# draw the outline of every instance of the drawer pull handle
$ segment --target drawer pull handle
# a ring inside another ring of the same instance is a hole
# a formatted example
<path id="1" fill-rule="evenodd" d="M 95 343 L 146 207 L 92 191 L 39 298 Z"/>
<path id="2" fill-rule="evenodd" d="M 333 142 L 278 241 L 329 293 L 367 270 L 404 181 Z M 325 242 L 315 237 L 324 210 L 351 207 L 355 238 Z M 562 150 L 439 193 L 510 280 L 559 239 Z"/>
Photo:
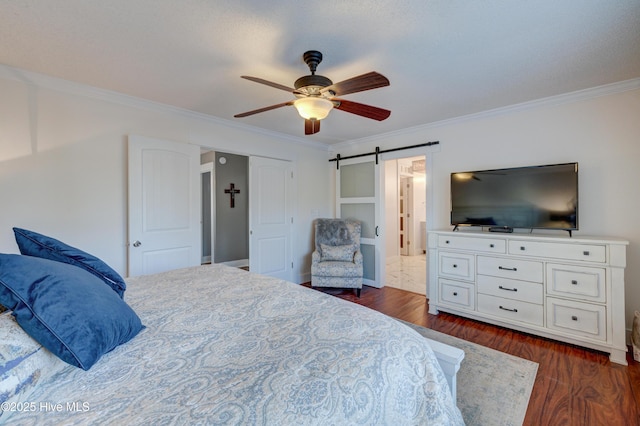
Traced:
<path id="1" fill-rule="evenodd" d="M 453 292 L 453 296 L 457 296 L 459 294 L 457 292 Z"/>
<path id="2" fill-rule="evenodd" d="M 515 309 L 506 308 L 500 305 L 499 307 L 501 310 L 510 311 L 508 312 L 513 312 L 517 313 L 518 311 L 518 310 L 514 308 Z"/>
<path id="3" fill-rule="evenodd" d="M 457 264 L 453 264 L 452 266 L 453 268 L 457 268 Z"/>
<path id="4" fill-rule="evenodd" d="M 520 246 L 520 250 L 523 251 L 525 251 L 525 247 L 524 246 Z"/>
<path id="5" fill-rule="evenodd" d="M 512 271 L 517 271 L 517 268 L 513 267 L 515 268 L 509 268 L 500 266 L 497 268 L 501 270 Z"/>
<path id="6" fill-rule="evenodd" d="M 571 284 L 573 285 L 577 285 L 578 284 L 577 280 L 571 280 Z"/>
<path id="7" fill-rule="evenodd" d="M 450 244 L 450 241 L 448 240 L 445 241 L 446 244 Z"/>
<path id="8" fill-rule="evenodd" d="M 570 318 L 574 321 L 577 321 L 578 320 L 577 316 L 573 316 Z"/>
<path id="9" fill-rule="evenodd" d="M 499 288 L 499 289 L 509 291 L 516 292 L 519 290 L 516 288 L 510 288 L 504 287 L 500 285 Z"/>
<path id="10" fill-rule="evenodd" d="M 490 244 L 490 246 L 489 244 L 490 248 L 494 248 L 494 244 Z"/>
<path id="11" fill-rule="evenodd" d="M 590 252 L 588 251 L 583 251 L 583 255 L 588 256 L 590 255 Z"/>

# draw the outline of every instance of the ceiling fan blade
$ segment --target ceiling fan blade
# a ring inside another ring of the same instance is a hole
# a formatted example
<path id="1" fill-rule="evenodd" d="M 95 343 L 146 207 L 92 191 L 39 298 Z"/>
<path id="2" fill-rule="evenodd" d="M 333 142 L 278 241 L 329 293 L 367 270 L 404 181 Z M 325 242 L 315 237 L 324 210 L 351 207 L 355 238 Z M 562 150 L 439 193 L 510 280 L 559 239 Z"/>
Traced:
<path id="1" fill-rule="evenodd" d="M 390 84 L 389 80 L 382 75 L 376 72 L 369 72 L 369 73 L 354 77 L 331 85 L 324 88 L 319 92 L 323 93 L 329 90 L 339 96 L 382 87 L 389 86 Z"/>
<path id="2" fill-rule="evenodd" d="M 299 93 L 296 89 L 276 83 L 270 81 L 255 77 L 247 76 L 242 76 L 240 77 L 257 83 L 258 83 L 262 84 L 279 89 L 292 93 Z"/>
<path id="3" fill-rule="evenodd" d="M 339 103 L 334 108 L 347 112 L 365 117 L 379 121 L 383 121 L 389 117 L 391 113 L 391 111 L 384 109 L 351 101 L 339 99 L 334 99 L 331 100 Z"/>
<path id="4" fill-rule="evenodd" d="M 283 103 L 277 104 L 250 111 L 234 115 L 235 118 L 240 118 L 245 117 L 259 113 L 287 106 L 293 105 L 293 101 L 289 101 Z"/>
<path id="5" fill-rule="evenodd" d="M 309 119 L 305 120 L 305 135 L 309 135 L 317 133 L 320 131 L 320 120 L 307 120 Z"/>

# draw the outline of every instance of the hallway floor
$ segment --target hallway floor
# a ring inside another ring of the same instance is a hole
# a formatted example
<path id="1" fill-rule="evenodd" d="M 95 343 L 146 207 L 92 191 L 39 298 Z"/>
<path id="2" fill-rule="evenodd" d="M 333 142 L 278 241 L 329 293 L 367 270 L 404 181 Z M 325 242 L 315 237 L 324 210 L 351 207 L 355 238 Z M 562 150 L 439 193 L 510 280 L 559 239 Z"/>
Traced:
<path id="1" fill-rule="evenodd" d="M 384 285 L 390 287 L 396 288 L 424 295 L 426 295 L 427 278 L 426 271 L 426 254 L 415 256 L 400 256 L 400 260 L 386 264 L 386 279 Z"/>

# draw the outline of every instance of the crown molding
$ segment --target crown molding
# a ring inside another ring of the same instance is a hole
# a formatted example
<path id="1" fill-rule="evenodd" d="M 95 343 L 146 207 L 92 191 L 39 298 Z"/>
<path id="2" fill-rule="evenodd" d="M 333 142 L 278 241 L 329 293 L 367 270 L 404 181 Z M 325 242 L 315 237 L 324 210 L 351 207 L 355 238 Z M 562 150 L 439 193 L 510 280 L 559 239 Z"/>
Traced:
<path id="1" fill-rule="evenodd" d="M 376 135 L 364 138 L 351 140 L 331 145 L 331 151 L 335 151 L 362 144 L 420 132 L 434 128 L 459 124 L 471 121 L 544 107 L 554 106 L 602 97 L 624 92 L 636 90 L 640 90 L 640 78 L 631 79 L 567 93 L 497 108 L 480 112 L 438 121 L 434 122 Z"/>
<path id="2" fill-rule="evenodd" d="M 213 123 L 225 127 L 262 135 L 298 146 L 302 145 L 323 151 L 328 153 L 329 146 L 323 143 L 312 141 L 307 139 L 265 129 L 173 106 L 132 96 L 117 92 L 99 88 L 43 74 L 12 67 L 0 63 L 0 77 L 18 81 L 33 86 L 120 105 L 144 110 L 174 114 L 187 118 Z"/>
<path id="3" fill-rule="evenodd" d="M 209 122 L 222 126 L 274 138 L 298 146 L 302 145 L 325 152 L 334 152 L 353 146 L 421 132 L 430 129 L 451 125 L 543 107 L 565 104 L 640 89 L 640 78 L 632 79 L 525 102 L 411 127 L 400 130 L 332 144 L 326 144 L 225 119 L 112 91 L 74 82 L 51 76 L 0 64 L 0 77 L 19 81 L 26 84 L 75 95 L 140 109 L 175 114 L 188 118 Z"/>

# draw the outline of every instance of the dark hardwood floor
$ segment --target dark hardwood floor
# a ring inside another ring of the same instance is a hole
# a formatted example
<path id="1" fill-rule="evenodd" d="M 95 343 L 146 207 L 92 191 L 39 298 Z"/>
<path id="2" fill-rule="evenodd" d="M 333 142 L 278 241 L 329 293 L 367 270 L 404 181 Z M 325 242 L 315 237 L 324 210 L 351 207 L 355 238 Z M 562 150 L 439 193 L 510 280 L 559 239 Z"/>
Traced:
<path id="1" fill-rule="evenodd" d="M 606 425 L 610 426 L 627 425 L 640 425 L 640 363 L 634 361 L 631 352 L 627 356 L 629 367 L 610 363 L 607 354 L 581 348 L 444 313 L 437 315 L 428 314 L 428 300 L 422 295 L 389 287 L 378 289 L 364 286 L 359 299 L 353 290 L 327 289 L 319 290 L 409 322 L 429 328 L 538 363 L 539 367 L 524 423 L 526 425 Z"/>

